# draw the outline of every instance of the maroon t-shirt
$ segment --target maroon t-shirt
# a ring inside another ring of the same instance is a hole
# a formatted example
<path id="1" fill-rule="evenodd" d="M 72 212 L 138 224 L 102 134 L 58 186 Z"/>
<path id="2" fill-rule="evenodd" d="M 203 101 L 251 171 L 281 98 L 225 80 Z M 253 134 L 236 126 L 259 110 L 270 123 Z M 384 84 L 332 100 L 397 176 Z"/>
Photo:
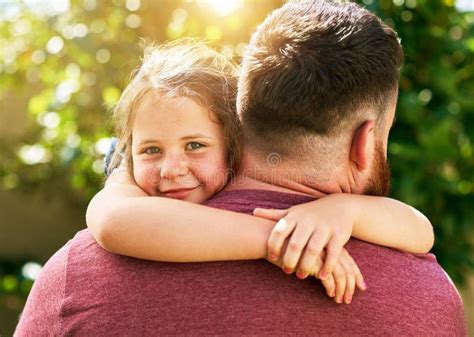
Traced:
<path id="1" fill-rule="evenodd" d="M 352 239 L 345 245 L 361 269 L 368 286 L 367 291 L 356 293 L 351 305 L 337 304 L 328 297 L 319 281 L 313 278 L 302 280 L 285 274 L 278 268 L 264 260 L 202 263 L 172 263 L 152 262 L 111 254 L 100 248 L 87 230 L 81 231 L 48 261 L 30 294 L 15 335 L 21 336 L 151 336 L 175 334 L 198 335 L 274 335 L 294 334 L 326 336 L 467 336 L 462 302 L 457 291 L 432 254 L 414 255 Z M 254 207 L 283 208 L 312 200 L 306 196 L 258 190 L 224 191 L 208 202 L 211 206 L 250 214 Z"/>

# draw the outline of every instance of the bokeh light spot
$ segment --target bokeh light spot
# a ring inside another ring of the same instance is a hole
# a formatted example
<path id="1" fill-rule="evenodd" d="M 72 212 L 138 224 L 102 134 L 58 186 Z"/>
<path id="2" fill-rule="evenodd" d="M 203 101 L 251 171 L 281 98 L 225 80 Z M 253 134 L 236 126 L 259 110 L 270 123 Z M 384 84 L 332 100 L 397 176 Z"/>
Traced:
<path id="1" fill-rule="evenodd" d="M 401 17 L 402 21 L 406 22 L 410 22 L 412 20 L 413 16 L 412 12 L 408 10 L 404 10 L 403 12 L 402 10 Z"/>
<path id="2" fill-rule="evenodd" d="M 81 23 L 74 25 L 74 36 L 80 38 L 84 37 L 87 35 L 88 31 L 88 29 L 86 25 L 82 23 Z"/>
<path id="3" fill-rule="evenodd" d="M 25 278 L 32 280 L 36 280 L 38 277 L 43 267 L 39 264 L 34 262 L 27 262 L 22 268 L 22 273 Z"/>
<path id="4" fill-rule="evenodd" d="M 40 64 L 44 62 L 46 58 L 46 55 L 44 51 L 42 50 L 35 50 L 32 54 L 31 56 L 32 62 L 36 64 Z"/>
<path id="5" fill-rule="evenodd" d="M 55 128 L 59 125 L 60 121 L 60 116 L 55 112 L 48 112 L 46 113 L 38 116 L 38 120 L 39 124 L 40 124 L 47 128 Z"/>
<path id="6" fill-rule="evenodd" d="M 126 25 L 131 28 L 134 29 L 139 27 L 141 23 L 141 17 L 135 14 L 131 14 L 127 16 L 125 20 Z"/>
<path id="7" fill-rule="evenodd" d="M 98 174 L 103 174 L 104 172 L 104 161 L 102 159 L 98 159 L 93 162 L 92 167 L 93 171 Z"/>
<path id="8" fill-rule="evenodd" d="M 40 163 L 46 163 L 50 161 L 51 155 L 49 151 L 41 145 L 37 144 L 33 145 L 25 145 L 21 147 L 18 154 L 20 158 L 25 164 L 30 165 L 34 165 Z"/>
<path id="9" fill-rule="evenodd" d="M 432 98 L 432 91 L 429 89 L 424 89 L 420 91 L 418 97 L 420 101 L 424 104 L 428 104 Z"/>
<path id="10" fill-rule="evenodd" d="M 105 49 L 100 49 L 96 54 L 96 58 L 99 63 L 103 64 L 107 63 L 110 59 L 110 54 L 109 50 Z"/>
<path id="11" fill-rule="evenodd" d="M 140 7 L 140 0 L 126 0 L 126 8 L 130 11 L 137 11 Z"/>
<path id="12" fill-rule="evenodd" d="M 111 138 L 109 138 L 105 137 L 107 138 L 102 138 L 98 140 L 95 144 L 95 152 L 99 154 L 104 155 L 106 154 L 110 146 L 111 142 Z"/>
<path id="13" fill-rule="evenodd" d="M 54 36 L 47 42 L 46 49 L 50 54 L 56 54 L 60 52 L 63 48 L 64 46 L 64 42 L 62 38 L 58 36 Z"/>

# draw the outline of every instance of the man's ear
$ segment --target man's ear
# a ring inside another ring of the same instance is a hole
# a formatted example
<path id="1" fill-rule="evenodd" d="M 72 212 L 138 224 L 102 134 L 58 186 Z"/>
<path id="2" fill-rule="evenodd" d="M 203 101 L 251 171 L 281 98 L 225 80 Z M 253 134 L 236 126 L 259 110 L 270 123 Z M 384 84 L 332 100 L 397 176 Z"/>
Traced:
<path id="1" fill-rule="evenodd" d="M 350 161 L 356 166 L 359 171 L 363 171 L 367 168 L 369 163 L 368 161 L 373 150 L 374 146 L 372 146 L 374 139 L 374 130 L 375 122 L 370 120 L 364 122 L 356 131 L 353 137 L 350 152 Z"/>

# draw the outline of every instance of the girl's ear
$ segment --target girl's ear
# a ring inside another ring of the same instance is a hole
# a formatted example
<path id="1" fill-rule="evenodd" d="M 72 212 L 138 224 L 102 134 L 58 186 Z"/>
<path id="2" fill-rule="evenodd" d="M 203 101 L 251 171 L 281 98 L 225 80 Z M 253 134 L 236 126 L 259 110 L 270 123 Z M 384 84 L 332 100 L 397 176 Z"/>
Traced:
<path id="1" fill-rule="evenodd" d="M 371 158 L 374 147 L 374 130 L 375 122 L 371 120 L 364 122 L 356 131 L 353 137 L 350 152 L 350 162 L 360 171 L 364 171 L 368 167 L 369 163 L 369 159 Z"/>

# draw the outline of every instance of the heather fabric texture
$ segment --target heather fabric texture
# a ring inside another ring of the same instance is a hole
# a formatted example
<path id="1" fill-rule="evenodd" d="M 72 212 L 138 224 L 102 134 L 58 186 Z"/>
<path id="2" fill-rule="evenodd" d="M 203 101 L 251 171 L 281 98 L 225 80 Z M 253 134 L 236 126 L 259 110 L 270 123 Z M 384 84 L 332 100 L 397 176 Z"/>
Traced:
<path id="1" fill-rule="evenodd" d="M 457 291 L 432 254 L 414 255 L 351 239 L 346 247 L 359 265 L 368 286 L 366 292 L 357 292 L 351 305 L 336 305 L 326 294 L 319 281 L 313 278 L 302 280 L 287 275 L 265 260 L 182 264 L 153 262 L 111 254 L 100 248 L 87 230 L 82 230 L 49 260 L 32 290 L 14 336 L 151 336 L 177 334 L 192 335 L 256 335 L 377 336 L 467 336 L 462 302 Z M 207 203 L 214 207 L 249 213 L 256 207 L 284 208 L 312 200 L 306 196 L 258 190 L 236 190 L 221 193 Z"/>

